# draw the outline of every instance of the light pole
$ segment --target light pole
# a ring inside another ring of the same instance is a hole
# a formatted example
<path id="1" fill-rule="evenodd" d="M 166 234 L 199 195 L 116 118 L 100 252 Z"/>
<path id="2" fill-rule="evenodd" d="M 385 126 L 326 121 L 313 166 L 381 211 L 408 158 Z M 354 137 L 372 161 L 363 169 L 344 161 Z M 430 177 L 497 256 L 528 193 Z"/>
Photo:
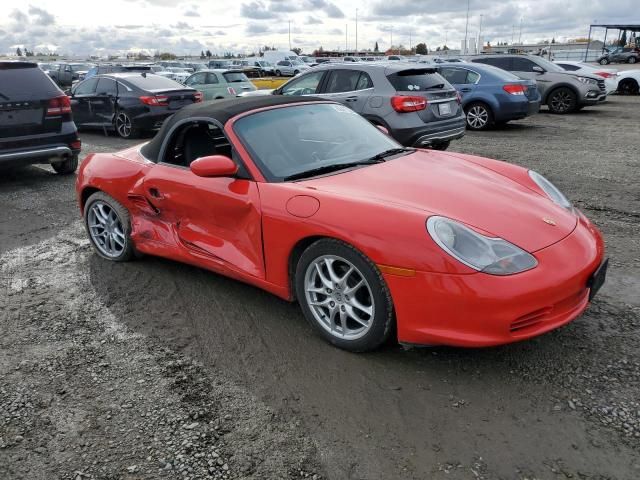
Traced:
<path id="1" fill-rule="evenodd" d="M 391 24 L 390 29 L 390 50 L 392 49 L 393 45 L 393 27 Z"/>
<path id="2" fill-rule="evenodd" d="M 345 24 L 345 54 L 348 53 L 348 24 Z"/>
<path id="3" fill-rule="evenodd" d="M 291 51 L 291 31 L 290 24 L 291 26 L 291 22 L 289 19 L 288 24 L 288 33 L 289 47 L 289 51 Z"/>
<path id="4" fill-rule="evenodd" d="M 478 46 L 477 44 L 478 53 L 482 53 L 483 49 L 483 45 L 480 44 L 482 40 L 482 28 L 483 14 L 481 14 L 480 17 L 480 21 L 478 37 L 478 42 L 477 40 Z"/>
<path id="5" fill-rule="evenodd" d="M 356 13 L 355 32 L 355 49 L 356 57 L 358 54 L 358 10 L 356 7 Z"/>
<path id="6" fill-rule="evenodd" d="M 465 33 L 465 41 L 464 50 L 463 54 L 467 54 L 468 50 L 468 26 L 469 18 L 470 4 L 470 0 L 467 0 L 467 12 L 466 16 Z"/>
<path id="7" fill-rule="evenodd" d="M 519 44 L 522 45 L 522 29 L 523 17 L 521 17 L 520 21 L 519 38 Z"/>

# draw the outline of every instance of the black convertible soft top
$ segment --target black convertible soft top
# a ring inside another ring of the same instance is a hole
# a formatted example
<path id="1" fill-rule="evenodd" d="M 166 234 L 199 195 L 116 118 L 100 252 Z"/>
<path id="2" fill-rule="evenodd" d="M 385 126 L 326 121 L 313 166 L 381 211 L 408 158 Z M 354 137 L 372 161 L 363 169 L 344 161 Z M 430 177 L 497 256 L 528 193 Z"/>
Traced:
<path id="1" fill-rule="evenodd" d="M 322 101 L 327 102 L 321 98 L 271 95 L 247 97 L 210 101 L 191 105 L 183 108 L 166 120 L 161 128 L 154 138 L 141 148 L 141 153 L 148 159 L 157 163 L 161 148 L 167 134 L 175 124 L 190 118 L 210 118 L 215 120 L 223 126 L 232 118 L 240 114 L 260 108 L 304 102 Z"/>

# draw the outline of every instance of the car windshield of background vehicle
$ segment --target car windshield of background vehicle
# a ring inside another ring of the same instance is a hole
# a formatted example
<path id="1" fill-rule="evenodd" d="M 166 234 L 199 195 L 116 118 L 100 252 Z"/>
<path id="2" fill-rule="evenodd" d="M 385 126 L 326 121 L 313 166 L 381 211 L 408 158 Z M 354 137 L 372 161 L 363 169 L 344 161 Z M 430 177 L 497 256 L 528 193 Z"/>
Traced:
<path id="1" fill-rule="evenodd" d="M 387 76 L 388 79 L 395 89 L 402 92 L 413 91 L 423 91 L 435 89 L 444 88 L 447 82 L 442 76 L 430 69 L 411 69 L 397 72 Z"/>
<path id="2" fill-rule="evenodd" d="M 330 166 L 361 162 L 388 150 L 401 147 L 394 140 L 379 131 L 376 127 L 347 107 L 336 104 L 314 104 L 278 108 L 249 115 L 238 120 L 234 126 L 234 130 L 250 153 L 252 158 L 268 181 L 279 182 L 288 177 Z"/>
<path id="3" fill-rule="evenodd" d="M 230 73 L 224 73 L 223 75 L 227 83 L 228 83 L 250 82 L 247 76 L 243 73 L 239 72 L 232 72 Z"/>

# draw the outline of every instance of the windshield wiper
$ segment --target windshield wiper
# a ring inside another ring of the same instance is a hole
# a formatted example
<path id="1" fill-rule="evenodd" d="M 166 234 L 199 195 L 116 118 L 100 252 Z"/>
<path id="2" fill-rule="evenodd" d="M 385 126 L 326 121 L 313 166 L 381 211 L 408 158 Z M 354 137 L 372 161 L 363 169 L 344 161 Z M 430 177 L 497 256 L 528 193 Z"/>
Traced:
<path id="1" fill-rule="evenodd" d="M 384 160 L 384 158 L 402 153 L 415 151 L 415 149 L 402 147 L 400 148 L 395 148 L 384 151 L 373 156 L 364 161 L 375 161 Z"/>
<path id="2" fill-rule="evenodd" d="M 424 90 L 436 89 L 440 89 L 444 88 L 445 85 L 443 84 L 437 84 L 435 85 L 434 85 L 424 88 Z"/>
<path id="3" fill-rule="evenodd" d="M 360 161 L 327 165 L 290 175 L 283 178 L 283 181 L 288 181 L 300 179 L 319 175 L 349 168 L 357 166 L 370 165 L 384 162 L 383 158 L 376 158 L 372 157 L 372 158 Z"/>

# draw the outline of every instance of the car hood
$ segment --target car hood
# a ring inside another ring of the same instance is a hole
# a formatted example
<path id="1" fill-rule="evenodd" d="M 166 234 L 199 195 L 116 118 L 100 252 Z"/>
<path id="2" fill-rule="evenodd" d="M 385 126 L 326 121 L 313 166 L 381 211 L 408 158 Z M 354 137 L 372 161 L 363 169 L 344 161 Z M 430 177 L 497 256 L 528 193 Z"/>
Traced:
<path id="1" fill-rule="evenodd" d="M 343 173 L 310 179 L 299 183 L 307 187 L 345 197 L 421 210 L 425 213 L 425 217 L 435 214 L 457 220 L 488 234 L 501 237 L 530 252 L 537 251 L 561 240 L 574 230 L 577 220 L 574 214 L 558 206 L 546 197 L 527 187 L 503 175 L 464 159 L 440 152 L 428 151 L 418 151 L 412 154 L 390 160 L 384 163 L 359 168 Z"/>

